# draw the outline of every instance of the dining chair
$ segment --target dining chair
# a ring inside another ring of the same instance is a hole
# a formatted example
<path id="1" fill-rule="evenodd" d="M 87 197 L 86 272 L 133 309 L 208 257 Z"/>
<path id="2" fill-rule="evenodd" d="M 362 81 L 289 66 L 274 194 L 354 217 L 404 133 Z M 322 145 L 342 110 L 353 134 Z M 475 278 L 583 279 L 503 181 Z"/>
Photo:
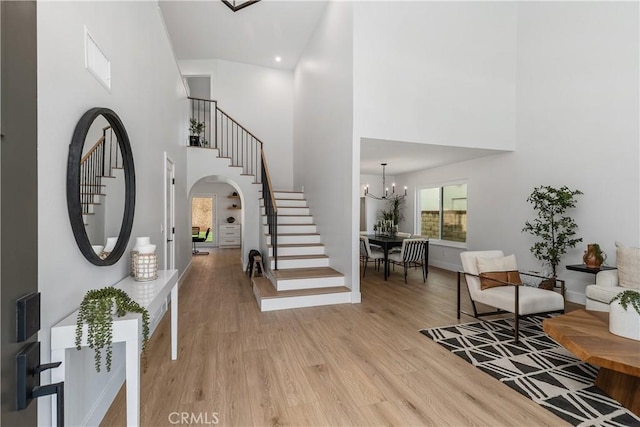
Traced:
<path id="1" fill-rule="evenodd" d="M 428 241 L 425 239 L 414 239 L 408 238 L 403 241 L 400 253 L 395 253 L 389 254 L 389 262 L 395 265 L 402 265 L 404 269 L 404 279 L 407 284 L 407 271 L 409 267 L 413 266 L 417 267 L 421 265 L 423 274 L 423 282 L 426 282 L 426 278 L 428 274 L 427 265 L 427 247 Z"/>
<path id="2" fill-rule="evenodd" d="M 363 267 L 363 277 L 365 277 L 367 265 L 369 260 L 374 260 L 376 268 L 377 270 L 380 263 L 384 261 L 384 252 L 371 248 L 368 237 L 364 236 L 360 236 L 360 259 L 362 263 Z"/>
<path id="3" fill-rule="evenodd" d="M 209 252 L 197 250 L 196 246 L 196 242 L 197 243 L 205 242 L 207 240 L 211 230 L 211 228 L 208 228 L 206 232 L 204 237 L 199 237 L 199 232 L 197 236 L 193 236 L 193 229 L 196 228 L 200 229 L 198 228 L 200 227 L 192 227 L 192 235 L 193 249 L 192 253 L 196 255 L 207 255 L 210 253 Z"/>

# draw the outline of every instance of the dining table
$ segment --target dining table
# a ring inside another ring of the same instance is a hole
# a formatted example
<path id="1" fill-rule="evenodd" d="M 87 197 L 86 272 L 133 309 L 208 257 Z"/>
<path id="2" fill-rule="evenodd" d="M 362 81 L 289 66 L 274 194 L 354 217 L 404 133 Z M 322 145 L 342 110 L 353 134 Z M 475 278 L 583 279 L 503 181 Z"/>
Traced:
<path id="1" fill-rule="evenodd" d="M 401 247 L 403 241 L 408 237 L 402 237 L 395 235 L 374 234 L 370 234 L 366 236 L 371 244 L 379 245 L 383 249 L 384 255 L 384 280 L 386 281 L 389 275 L 389 266 L 388 257 L 390 249 L 396 247 Z"/>

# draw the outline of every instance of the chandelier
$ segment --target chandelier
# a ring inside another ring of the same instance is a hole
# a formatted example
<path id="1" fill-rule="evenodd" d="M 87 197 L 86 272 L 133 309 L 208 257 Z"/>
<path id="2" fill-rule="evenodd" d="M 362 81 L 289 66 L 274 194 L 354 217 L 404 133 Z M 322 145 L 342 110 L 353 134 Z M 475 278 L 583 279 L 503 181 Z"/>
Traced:
<path id="1" fill-rule="evenodd" d="M 384 190 L 384 196 L 377 196 L 369 192 L 369 185 L 367 184 L 364 191 L 364 195 L 378 200 L 386 200 L 390 198 L 402 198 L 406 197 L 407 193 L 407 187 L 405 186 L 403 195 L 395 195 L 395 183 L 392 184 L 392 189 L 390 194 L 389 192 L 389 188 L 385 186 L 386 178 L 385 170 L 387 163 L 380 163 L 383 169 L 382 180 L 382 187 Z"/>
<path id="2" fill-rule="evenodd" d="M 238 1 L 234 0 L 228 1 L 230 0 L 222 0 L 223 3 L 227 6 L 234 12 L 236 12 L 244 8 L 256 3 L 261 0 L 240 0 Z"/>

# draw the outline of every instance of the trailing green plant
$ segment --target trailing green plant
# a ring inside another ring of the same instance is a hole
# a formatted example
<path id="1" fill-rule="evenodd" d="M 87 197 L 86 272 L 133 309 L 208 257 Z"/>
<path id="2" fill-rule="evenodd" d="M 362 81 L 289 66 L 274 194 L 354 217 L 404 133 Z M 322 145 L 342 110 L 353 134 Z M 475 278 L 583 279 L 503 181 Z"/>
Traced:
<path id="1" fill-rule="evenodd" d="M 96 371 L 100 372 L 103 348 L 106 354 L 106 369 L 108 373 L 111 368 L 113 343 L 112 345 L 113 319 L 114 314 L 121 317 L 128 313 L 140 313 L 142 317 L 143 331 L 142 354 L 143 366 L 145 370 L 147 365 L 146 348 L 149 337 L 149 316 L 148 311 L 130 298 L 123 290 L 112 287 L 108 287 L 101 289 L 88 291 L 81 302 L 77 318 L 75 345 L 80 351 L 83 333 L 83 324 L 87 324 L 88 329 L 87 338 L 87 343 L 95 352 L 94 358 Z"/>
<path id="2" fill-rule="evenodd" d="M 633 307 L 640 316 L 640 292 L 632 290 L 625 290 L 619 294 L 610 301 L 610 304 L 618 300 L 620 304 L 625 311 L 626 311 L 629 305 Z"/>
<path id="3" fill-rule="evenodd" d="M 553 276 L 556 276 L 556 268 L 568 248 L 574 248 L 583 238 L 575 238 L 577 225 L 573 219 L 565 214 L 568 209 L 575 208 L 577 202 L 574 196 L 584 194 L 578 190 L 571 190 L 565 186 L 558 189 L 550 186 L 541 186 L 535 188 L 527 199 L 537 213 L 537 217 L 532 222 L 526 221 L 525 226 L 522 231 L 533 235 L 540 239 L 530 249 L 536 258 L 551 266 L 553 271 Z"/>
<path id="4" fill-rule="evenodd" d="M 398 225 L 402 221 L 404 220 L 404 216 L 402 210 L 404 206 L 404 197 L 396 195 L 391 197 L 387 199 L 387 208 L 380 211 L 381 216 L 383 220 L 392 220 L 394 225 Z"/>
<path id="5" fill-rule="evenodd" d="M 195 136 L 199 136 L 204 130 L 205 126 L 205 123 L 197 120 L 191 117 L 190 122 L 190 130 L 191 134 Z"/>

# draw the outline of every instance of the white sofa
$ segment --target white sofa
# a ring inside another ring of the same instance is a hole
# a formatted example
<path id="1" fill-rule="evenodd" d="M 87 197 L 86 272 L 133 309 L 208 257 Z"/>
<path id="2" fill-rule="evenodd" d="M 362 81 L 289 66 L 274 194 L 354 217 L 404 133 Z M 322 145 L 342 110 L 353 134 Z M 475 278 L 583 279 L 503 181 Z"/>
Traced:
<path id="1" fill-rule="evenodd" d="M 609 302 L 620 293 L 630 289 L 640 291 L 640 248 L 628 247 L 619 242 L 615 242 L 617 270 L 609 270 L 596 273 L 596 284 L 587 286 L 585 291 L 586 297 L 586 310 L 609 312 Z"/>
<path id="2" fill-rule="evenodd" d="M 585 292 L 586 296 L 586 304 L 585 308 L 588 310 L 608 312 L 609 310 L 609 302 L 620 293 L 630 288 L 619 286 L 618 279 L 618 274 L 617 270 L 607 270 L 596 273 L 596 283 L 592 285 L 588 285 Z"/>

